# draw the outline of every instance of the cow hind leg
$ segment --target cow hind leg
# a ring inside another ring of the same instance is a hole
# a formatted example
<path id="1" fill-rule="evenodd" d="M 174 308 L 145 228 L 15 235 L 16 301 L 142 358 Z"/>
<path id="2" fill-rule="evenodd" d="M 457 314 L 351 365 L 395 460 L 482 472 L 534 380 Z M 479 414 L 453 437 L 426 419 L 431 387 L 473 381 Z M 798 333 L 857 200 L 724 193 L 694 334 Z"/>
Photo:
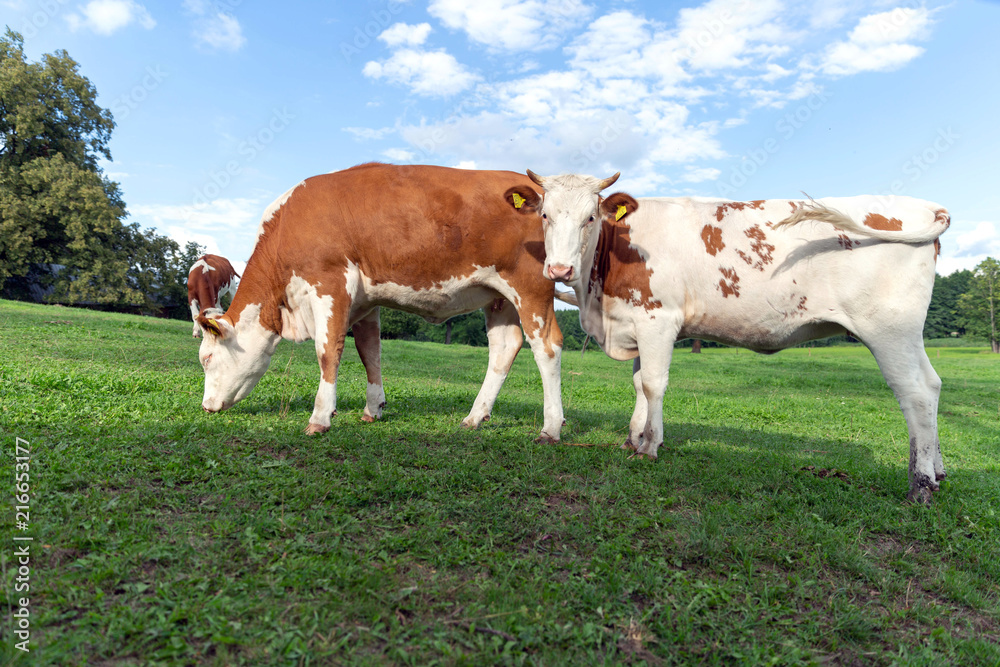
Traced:
<path id="1" fill-rule="evenodd" d="M 484 421 L 488 420 L 495 401 L 523 342 L 519 319 L 515 307 L 505 299 L 485 307 L 486 322 L 489 351 L 488 368 L 480 391 L 468 416 L 463 420 L 462 425 L 469 428 L 476 428 Z"/>
<path id="2" fill-rule="evenodd" d="M 642 443 L 643 433 L 647 422 L 648 406 L 642 384 L 641 357 L 636 357 L 633 362 L 633 385 L 636 396 L 635 406 L 629 427 L 629 433 L 626 440 L 622 445 L 622 449 L 630 450 L 634 452 L 638 450 Z"/>
<path id="3" fill-rule="evenodd" d="M 367 380 L 366 403 L 362 419 L 368 423 L 381 418 L 386 402 L 383 386 L 380 364 L 381 358 L 380 331 L 380 308 L 375 308 L 372 312 L 354 324 L 352 330 L 356 348 L 366 371 Z"/>
<path id="4" fill-rule="evenodd" d="M 910 454 L 908 473 L 910 489 L 907 497 L 911 502 L 930 503 L 933 492 L 939 490 L 939 481 L 946 476 L 941 456 L 937 425 L 937 415 L 941 381 L 929 361 L 924 350 L 920 331 L 905 339 L 881 340 L 876 337 L 870 341 L 862 337 L 875 357 L 888 384 L 893 391 L 906 419 L 909 434 Z"/>
<path id="5" fill-rule="evenodd" d="M 326 322 L 325 334 L 316 336 L 316 350 L 321 372 L 319 387 L 314 403 L 314 409 L 306 429 L 307 434 L 323 433 L 329 430 L 332 416 L 336 414 L 336 380 L 345 342 L 347 327 L 347 306 L 338 309 L 336 303 Z"/>

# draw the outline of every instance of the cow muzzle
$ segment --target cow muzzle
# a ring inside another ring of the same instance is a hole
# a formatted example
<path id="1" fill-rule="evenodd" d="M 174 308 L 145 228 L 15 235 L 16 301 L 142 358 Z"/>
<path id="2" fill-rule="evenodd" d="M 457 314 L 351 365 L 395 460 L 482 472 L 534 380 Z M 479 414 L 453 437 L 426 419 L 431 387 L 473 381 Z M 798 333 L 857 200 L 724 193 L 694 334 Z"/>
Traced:
<path id="1" fill-rule="evenodd" d="M 215 401 L 205 400 L 202 404 L 203 410 L 209 413 L 215 413 L 223 411 L 229 408 L 233 404 L 222 401 Z"/>
<path id="2" fill-rule="evenodd" d="M 554 281 L 566 282 L 572 280 L 574 276 L 574 267 L 558 264 L 550 264 L 547 270 L 547 274 L 548 278 Z"/>

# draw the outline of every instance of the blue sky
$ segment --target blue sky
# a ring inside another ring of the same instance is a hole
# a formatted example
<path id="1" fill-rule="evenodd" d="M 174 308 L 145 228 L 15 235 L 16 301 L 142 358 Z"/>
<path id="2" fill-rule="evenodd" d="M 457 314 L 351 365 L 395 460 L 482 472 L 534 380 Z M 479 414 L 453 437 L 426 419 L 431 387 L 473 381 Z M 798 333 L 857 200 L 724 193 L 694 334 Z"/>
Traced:
<path id="1" fill-rule="evenodd" d="M 160 2 L 149 0 L 0 0 L 2 22 L 23 34 L 29 60 L 58 49 L 67 49 L 117 118 L 106 172 L 121 184 L 131 219 L 182 241 L 196 240 L 242 267 L 252 250 L 260 215 L 269 202 L 303 178 L 372 160 L 553 173 L 623 174 L 618 186 L 637 196 L 721 196 L 736 199 L 897 193 L 933 200 L 949 208 L 954 223 L 944 237 L 939 273 L 974 267 L 985 255 L 1000 257 L 999 131 L 1000 89 L 1000 3 L 966 0 L 939 2 L 724 0 L 679 3 L 647 0 L 377 0 L 271 3 L 236 0 Z"/>

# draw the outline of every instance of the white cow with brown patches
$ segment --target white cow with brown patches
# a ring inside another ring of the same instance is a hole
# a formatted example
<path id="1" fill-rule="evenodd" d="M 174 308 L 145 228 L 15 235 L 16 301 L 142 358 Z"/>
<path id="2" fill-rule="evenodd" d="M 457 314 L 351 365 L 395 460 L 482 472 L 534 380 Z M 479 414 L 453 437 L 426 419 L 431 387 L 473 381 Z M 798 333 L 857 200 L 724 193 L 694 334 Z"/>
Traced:
<path id="1" fill-rule="evenodd" d="M 379 418 L 385 402 L 380 369 L 379 306 L 388 306 L 414 312 L 435 323 L 483 307 L 490 347 L 486 379 L 463 426 L 475 427 L 488 418 L 501 387 L 526 335 L 543 380 L 544 415 L 540 441 L 558 441 L 563 420 L 560 392 L 560 357 L 562 336 L 554 317 L 554 283 L 542 278 L 543 238 L 538 218 L 522 215 L 503 201 L 504 193 L 515 185 L 538 196 L 525 176 L 510 172 L 456 170 L 438 167 L 370 164 L 307 179 L 287 192 L 265 211 L 256 245 L 231 306 L 223 316 L 199 316 L 198 322 L 207 333 L 199 354 L 206 375 L 203 408 L 211 412 L 225 410 L 248 395 L 267 368 L 279 339 L 314 340 L 320 367 L 319 387 L 307 433 L 328 431 L 336 408 L 336 378 L 348 328 L 352 328 L 369 383 L 364 419 Z"/>
<path id="2" fill-rule="evenodd" d="M 633 359 L 633 379 L 637 400 L 624 446 L 653 459 L 663 441 L 663 400 L 674 341 L 685 338 L 708 339 L 768 354 L 810 340 L 849 332 L 868 345 L 901 406 L 910 432 L 909 499 L 927 503 L 945 475 L 938 441 L 937 410 L 941 382 L 923 350 L 922 329 L 934 282 L 939 237 L 951 222 L 943 206 L 912 198 L 867 196 L 806 201 L 772 200 L 747 202 L 694 198 L 653 198 L 637 200 L 621 192 L 602 198 L 598 193 L 610 183 L 582 176 L 539 177 L 527 172 L 545 191 L 543 197 L 528 200 L 522 209 L 538 213 L 544 220 L 546 259 L 543 276 L 571 285 L 578 297 L 582 327 L 615 359 Z"/>
<path id="3" fill-rule="evenodd" d="M 220 309 L 222 298 L 227 295 L 232 296 L 237 289 L 239 275 L 226 258 L 212 254 L 204 254 L 189 269 L 188 284 L 189 306 L 193 321 L 193 337 L 201 337 L 201 328 L 196 320 L 204 309 Z"/>

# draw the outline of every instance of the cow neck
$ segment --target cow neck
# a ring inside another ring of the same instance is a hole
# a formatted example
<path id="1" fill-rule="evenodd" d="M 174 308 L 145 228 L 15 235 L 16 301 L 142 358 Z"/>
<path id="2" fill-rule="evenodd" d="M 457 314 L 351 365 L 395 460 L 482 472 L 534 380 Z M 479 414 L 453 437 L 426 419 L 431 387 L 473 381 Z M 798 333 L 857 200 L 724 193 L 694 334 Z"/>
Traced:
<path id="1" fill-rule="evenodd" d="M 244 271 L 237 291 L 226 314 L 236 326 L 245 308 L 252 305 L 260 305 L 260 325 L 277 335 L 281 332 L 281 321 L 280 307 L 284 294 L 279 285 L 276 261 L 268 261 L 268 253 L 262 252 L 262 238 L 255 249 Z"/>
<path id="2" fill-rule="evenodd" d="M 581 265 L 581 280 L 576 282 L 575 289 L 581 313 L 581 323 L 587 332 L 599 344 L 603 346 L 606 334 L 603 315 L 604 295 L 607 290 L 607 280 L 613 273 L 613 265 L 616 260 L 613 245 L 617 235 L 614 222 L 603 220 L 594 251 Z"/>

